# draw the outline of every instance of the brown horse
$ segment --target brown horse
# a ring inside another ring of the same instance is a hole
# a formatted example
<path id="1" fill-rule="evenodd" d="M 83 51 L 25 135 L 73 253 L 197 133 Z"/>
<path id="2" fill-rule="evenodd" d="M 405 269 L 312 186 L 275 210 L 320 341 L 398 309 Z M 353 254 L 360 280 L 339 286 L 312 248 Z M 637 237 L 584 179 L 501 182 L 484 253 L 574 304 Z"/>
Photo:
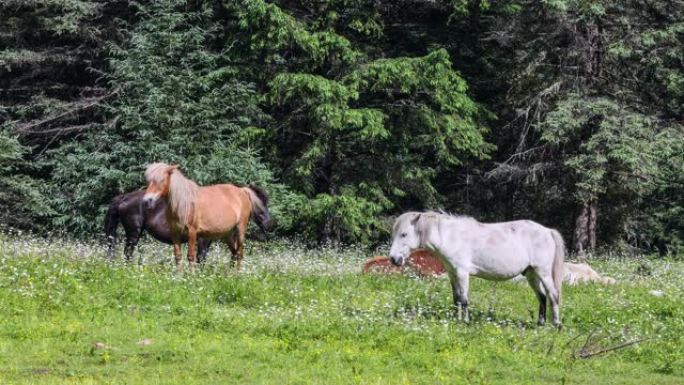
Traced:
<path id="1" fill-rule="evenodd" d="M 273 223 L 267 207 L 268 199 L 265 191 L 255 186 L 239 186 L 231 184 L 220 184 L 201 187 L 181 173 L 179 166 L 162 163 L 153 163 L 147 167 L 145 174 L 148 184 L 143 200 L 149 205 L 160 198 L 167 200 L 167 218 L 171 231 L 177 268 L 181 269 L 181 253 L 180 246 L 182 235 L 188 235 L 188 258 L 191 272 L 195 271 L 196 245 L 198 237 L 210 240 L 225 240 L 232 253 L 232 262 L 238 271 L 243 258 L 245 234 L 250 217 L 254 211 L 257 224 L 264 230 L 268 230 Z"/>
<path id="2" fill-rule="evenodd" d="M 421 277 L 435 277 L 447 273 L 441 261 L 428 250 L 424 249 L 417 249 L 412 251 L 406 264 L 414 273 Z M 388 274 L 400 273 L 403 271 L 402 267 L 393 265 L 388 256 L 375 256 L 365 262 L 363 269 L 364 273 L 374 272 Z"/>

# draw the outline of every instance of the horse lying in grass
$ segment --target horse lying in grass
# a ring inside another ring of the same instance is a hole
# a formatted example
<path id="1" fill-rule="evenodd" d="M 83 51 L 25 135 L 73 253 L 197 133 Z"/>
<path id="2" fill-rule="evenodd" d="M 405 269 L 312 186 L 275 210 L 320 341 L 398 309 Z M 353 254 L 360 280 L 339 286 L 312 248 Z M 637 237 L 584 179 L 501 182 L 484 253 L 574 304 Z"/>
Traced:
<path id="1" fill-rule="evenodd" d="M 581 263 L 576 263 L 564 262 L 564 271 L 563 282 L 570 285 L 574 285 L 582 283 L 597 283 L 607 285 L 612 285 L 617 282 L 614 278 L 600 275 L 587 264 Z M 519 275 L 511 280 L 518 282 L 522 282 L 526 280 L 525 276 Z"/>
<path id="2" fill-rule="evenodd" d="M 149 205 L 161 198 L 167 202 L 166 216 L 170 227 L 177 269 L 181 270 L 181 257 L 180 244 L 184 234 L 188 239 L 188 259 L 191 272 L 194 272 L 196 255 L 195 247 L 198 237 L 210 240 L 222 240 L 226 242 L 232 254 L 231 262 L 239 270 L 244 254 L 244 244 L 247 227 L 250 217 L 254 215 L 257 223 L 264 231 L 269 230 L 272 224 L 272 220 L 268 207 L 268 198 L 264 190 L 256 186 L 241 186 L 230 184 L 220 184 L 201 187 L 183 175 L 177 165 L 170 165 L 163 163 L 153 163 L 147 167 L 145 174 L 148 184 L 143 200 Z"/>
<path id="3" fill-rule="evenodd" d="M 564 265 L 564 281 L 569 284 L 573 285 L 578 283 L 593 282 L 608 285 L 612 285 L 617 282 L 614 278 L 600 275 L 587 264 L 581 263 L 566 263 Z"/>
<path id="4" fill-rule="evenodd" d="M 108 256 L 114 259 L 115 247 L 117 240 L 117 228 L 120 222 L 123 227 L 126 238 L 124 253 L 126 261 L 130 262 L 136 247 L 145 230 L 156 239 L 167 244 L 172 244 L 171 233 L 166 217 L 166 202 L 162 200 L 155 201 L 149 208 L 144 207 L 143 200 L 145 190 L 139 190 L 114 197 L 105 216 L 105 232 L 108 242 Z M 198 239 L 198 262 L 202 264 L 205 260 L 211 242 L 203 239 Z M 181 242 L 187 243 L 187 236 L 181 236 Z"/>
<path id="5" fill-rule="evenodd" d="M 421 249 L 417 249 L 412 251 L 406 263 L 407 266 L 420 277 L 434 277 L 444 274 L 446 270 L 440 260 L 431 254 L 428 250 Z M 363 272 L 367 274 L 372 272 L 393 274 L 402 272 L 402 268 L 394 265 L 390 261 L 389 257 L 385 256 L 375 256 L 364 263 Z"/>
<path id="6" fill-rule="evenodd" d="M 481 223 L 470 217 L 456 216 L 434 212 L 407 212 L 396 218 L 392 231 L 392 241 L 389 255 L 391 262 L 398 266 L 405 264 L 411 250 L 418 248 L 427 248 L 442 261 L 448 273 L 451 283 L 454 303 L 458 310 L 458 318 L 469 322 L 468 303 L 469 280 L 471 275 L 490 280 L 507 280 L 522 274 L 527 278 L 539 301 L 539 324 L 544 325 L 546 318 L 547 296 L 551 303 L 553 312 L 553 324 L 560 327 L 560 307 L 565 249 L 563 239 L 557 231 L 528 220 L 487 224 Z"/>

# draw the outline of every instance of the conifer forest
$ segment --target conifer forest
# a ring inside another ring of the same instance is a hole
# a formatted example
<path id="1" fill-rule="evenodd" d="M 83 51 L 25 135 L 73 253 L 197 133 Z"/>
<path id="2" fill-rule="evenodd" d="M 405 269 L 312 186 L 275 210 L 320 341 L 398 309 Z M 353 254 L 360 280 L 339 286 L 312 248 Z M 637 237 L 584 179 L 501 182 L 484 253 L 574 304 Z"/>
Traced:
<path id="1" fill-rule="evenodd" d="M 529 218 L 560 230 L 574 252 L 606 247 L 671 256 L 684 248 L 684 3 L 680 1 L 600 1 L 578 0 L 516 1 L 459 0 L 431 1 L 330 0 L 304 1 L 229 0 L 218 1 L 182 0 L 3 0 L 0 4 L 0 222 L 7 227 L 85 239 L 101 235 L 103 216 L 113 196 L 145 187 L 144 167 L 155 161 L 179 164 L 187 176 L 203 185 L 222 182 L 259 184 L 270 193 L 277 235 L 298 237 L 312 244 L 359 244 L 373 246 L 387 241 L 392 218 L 403 211 L 432 209 L 473 216 L 484 222 Z"/>

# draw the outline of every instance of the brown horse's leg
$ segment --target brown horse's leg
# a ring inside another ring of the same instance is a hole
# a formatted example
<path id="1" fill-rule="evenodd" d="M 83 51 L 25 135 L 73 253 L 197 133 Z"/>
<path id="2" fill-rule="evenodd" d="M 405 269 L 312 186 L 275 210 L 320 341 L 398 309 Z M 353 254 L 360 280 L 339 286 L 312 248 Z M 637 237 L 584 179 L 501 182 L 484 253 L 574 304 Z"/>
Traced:
<path id="1" fill-rule="evenodd" d="M 239 225 L 239 230 L 237 236 L 237 258 L 236 271 L 240 270 L 242 260 L 244 256 L 244 244 L 247 227 L 247 223 L 245 220 L 244 224 L 242 221 Z"/>
<path id="2" fill-rule="evenodd" d="M 197 236 L 197 231 L 192 228 L 188 230 L 188 249 L 187 256 L 190 267 L 191 273 L 195 273 L 196 250 Z"/>
<path id="3" fill-rule="evenodd" d="M 180 244 L 177 240 L 173 239 L 174 255 L 176 264 L 176 268 L 178 272 L 182 271 L 181 258 L 182 260 L 181 252 L 181 248 Z"/>
<path id="4" fill-rule="evenodd" d="M 234 231 L 228 236 L 227 240 L 227 244 L 231 253 L 231 256 L 230 267 L 232 267 L 236 264 L 238 248 L 237 247 L 238 231 Z"/>
<path id="5" fill-rule="evenodd" d="M 244 237 L 241 237 L 240 236 L 238 240 L 237 251 L 236 271 L 240 271 L 241 265 L 242 260 L 244 256 L 244 239 L 239 239 Z"/>

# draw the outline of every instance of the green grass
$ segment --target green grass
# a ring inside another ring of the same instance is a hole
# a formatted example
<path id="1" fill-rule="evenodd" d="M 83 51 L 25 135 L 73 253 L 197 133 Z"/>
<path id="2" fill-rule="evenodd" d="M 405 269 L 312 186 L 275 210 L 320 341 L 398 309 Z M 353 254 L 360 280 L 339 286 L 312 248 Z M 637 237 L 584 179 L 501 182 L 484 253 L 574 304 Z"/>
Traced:
<path id="1" fill-rule="evenodd" d="M 255 246 L 248 250 L 244 272 L 225 274 L 225 261 L 217 257 L 222 251 L 213 249 L 208 268 L 194 276 L 174 274 L 167 247 L 145 245 L 146 262 L 143 266 L 106 263 L 98 247 L 67 242 L 58 243 L 15 236 L 0 238 L 0 384 L 179 384 L 254 383 L 277 384 L 458 384 L 680 384 L 684 383 L 684 263 L 659 260 L 617 260 L 593 262 L 598 270 L 619 279 L 616 286 L 587 285 L 563 288 L 563 330 L 535 326 L 536 301 L 527 285 L 471 280 L 472 323 L 466 326 L 453 318 L 448 280 L 359 275 L 360 265 L 367 256 L 356 250 L 308 250 L 282 243 Z M 588 358 L 578 358 L 581 352 L 595 352 L 635 340 L 643 342 Z M 652 296 L 651 289 L 663 291 L 663 297 Z M 139 345 L 142 339 L 152 339 L 151 345 Z"/>

